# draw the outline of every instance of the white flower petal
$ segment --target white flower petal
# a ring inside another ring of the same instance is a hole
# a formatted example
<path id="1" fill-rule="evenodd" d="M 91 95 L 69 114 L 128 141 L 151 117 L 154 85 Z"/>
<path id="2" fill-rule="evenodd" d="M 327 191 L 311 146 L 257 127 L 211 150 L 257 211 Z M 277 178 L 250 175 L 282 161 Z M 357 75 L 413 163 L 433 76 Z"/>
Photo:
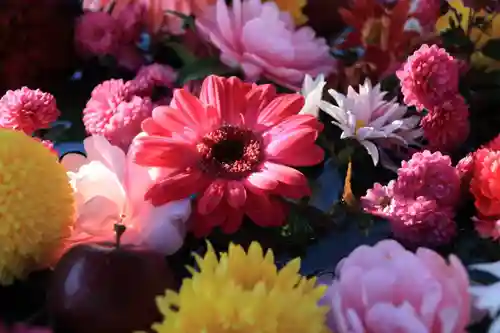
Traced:
<path id="1" fill-rule="evenodd" d="M 378 164 L 379 160 L 379 154 L 377 146 L 373 143 L 369 141 L 361 141 L 360 143 L 365 147 L 368 153 L 372 158 L 373 162 L 375 166 Z"/>

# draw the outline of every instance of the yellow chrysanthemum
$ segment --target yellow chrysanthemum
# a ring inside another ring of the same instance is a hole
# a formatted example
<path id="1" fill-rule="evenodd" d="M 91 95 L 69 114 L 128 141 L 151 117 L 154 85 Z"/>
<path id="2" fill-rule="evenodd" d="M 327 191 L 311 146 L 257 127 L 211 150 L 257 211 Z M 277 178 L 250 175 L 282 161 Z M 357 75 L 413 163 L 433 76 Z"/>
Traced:
<path id="1" fill-rule="evenodd" d="M 306 4 L 307 4 L 307 0 L 274 0 L 280 9 L 289 13 L 293 18 L 296 25 L 301 25 L 307 22 L 308 18 L 304 14 L 302 11 Z"/>
<path id="2" fill-rule="evenodd" d="M 39 142 L 21 132 L 4 129 L 0 129 L 0 284 L 6 285 L 11 283 L 16 278 L 21 278 L 31 271 L 46 263 L 62 245 L 63 238 L 70 232 L 74 212 L 72 191 L 64 168 L 58 161 L 56 156 Z"/>
<path id="3" fill-rule="evenodd" d="M 491 39 L 500 38 L 500 16 L 495 14 L 487 13 L 485 10 L 475 11 L 465 6 L 461 0 L 452 0 L 447 2 L 451 8 L 447 13 L 439 18 L 436 23 L 436 28 L 437 32 L 443 32 L 451 28 L 450 24 L 450 20 L 460 27 L 467 34 L 469 38 L 474 44 L 476 50 L 472 55 L 470 60 L 473 66 L 477 68 L 483 68 L 487 70 L 500 69 L 500 62 L 486 56 L 479 50 Z M 478 18 L 491 22 L 487 27 L 480 29 L 477 27 L 469 27 L 470 23 Z M 461 15 L 461 19 L 459 22 L 454 11 Z"/>
<path id="4" fill-rule="evenodd" d="M 328 308 L 317 305 L 326 288 L 316 286 L 316 279 L 307 279 L 299 275 L 300 260 L 296 258 L 279 271 L 275 265 L 272 250 L 264 254 L 260 245 L 254 241 L 246 254 L 242 246 L 230 245 L 228 253 L 222 253 L 219 261 L 211 245 L 203 258 L 195 256 L 200 271 L 191 270 L 193 277 L 184 280 L 179 293 L 167 291 L 166 295 L 157 298 L 158 307 L 165 317 L 164 322 L 152 325 L 155 331 L 161 333 L 291 333 L 326 333 L 330 332 L 325 323 L 325 318 Z"/>

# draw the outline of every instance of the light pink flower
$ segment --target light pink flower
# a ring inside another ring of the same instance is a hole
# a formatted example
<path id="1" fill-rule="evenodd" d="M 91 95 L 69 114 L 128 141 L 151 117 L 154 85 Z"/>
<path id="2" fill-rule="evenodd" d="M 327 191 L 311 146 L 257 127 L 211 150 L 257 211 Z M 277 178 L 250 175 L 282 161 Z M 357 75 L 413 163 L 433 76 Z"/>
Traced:
<path id="1" fill-rule="evenodd" d="M 4 96 L 0 99 L 0 127 L 9 128 L 22 131 L 30 136 L 36 130 L 49 128 L 51 123 L 57 120 L 60 114 L 54 96 L 48 93 L 45 93 L 40 90 L 32 90 L 26 87 L 20 89 L 7 91 Z"/>
<path id="2" fill-rule="evenodd" d="M 134 79 L 134 83 L 140 91 L 144 94 L 151 94 L 154 87 L 164 87 L 173 88 L 175 82 L 177 78 L 177 74 L 175 70 L 170 66 L 157 63 L 153 63 L 153 64 L 141 67 L 137 73 Z"/>
<path id="3" fill-rule="evenodd" d="M 429 46 L 424 44 L 408 58 L 402 69 L 395 73 L 401 82 L 401 90 L 404 96 L 404 102 L 410 106 L 414 106 L 419 110 L 427 109 L 430 110 L 442 104 L 446 96 L 458 93 L 459 67 L 459 63 L 443 49 L 435 45 Z"/>
<path id="4" fill-rule="evenodd" d="M 88 133 L 92 135 L 101 135 L 105 137 L 114 145 L 119 146 L 126 151 L 132 140 L 141 130 L 141 124 L 144 119 L 151 116 L 153 105 L 149 97 L 141 97 L 136 95 L 136 91 L 137 87 L 131 81 L 125 82 L 122 80 L 108 80 L 95 87 L 89 100 L 83 112 L 83 122 Z"/>
<path id="5" fill-rule="evenodd" d="M 397 242 L 390 240 L 384 240 L 372 247 L 364 245 L 358 247 L 338 265 L 336 278 L 329 288 L 324 300 L 331 308 L 329 321 L 332 331 L 339 333 L 464 333 L 470 318 L 470 297 L 468 291 L 469 282 L 466 270 L 456 256 L 450 255 L 448 264 L 439 254 L 425 248 L 419 248 L 415 254 L 406 250 Z"/>
<path id="6" fill-rule="evenodd" d="M 92 136 L 84 140 L 87 159 L 80 155 L 68 154 L 63 158 L 62 163 L 67 167 L 70 180 L 73 187 L 77 214 L 73 233 L 69 240 L 70 244 L 85 242 L 113 241 L 115 237 L 113 228 L 115 223 L 121 221 L 128 228 L 121 239 L 123 244 L 141 246 L 167 254 L 171 254 L 177 251 L 182 245 L 187 227 L 186 223 L 191 213 L 190 199 L 175 201 L 156 207 L 144 200 L 144 195 L 155 179 L 154 171 L 137 165 L 119 148 L 110 144 L 104 137 Z"/>
<path id="7" fill-rule="evenodd" d="M 223 0 L 218 0 L 216 4 L 205 11 L 196 21 L 198 28 L 205 38 L 213 43 L 221 52 L 221 61 L 231 67 L 241 67 L 248 79 L 257 80 L 262 76 L 295 90 L 299 90 L 306 74 L 316 77 L 320 74 L 329 75 L 335 68 L 335 61 L 330 55 L 329 47 L 324 39 L 316 37 L 314 31 L 308 27 L 303 27 L 296 30 L 291 16 L 285 12 L 281 12 L 275 2 L 261 2 L 261 0 L 233 0 L 231 8 Z"/>
<path id="8" fill-rule="evenodd" d="M 392 189 L 394 185 L 394 181 L 391 181 L 386 187 L 378 183 L 374 184 L 372 189 L 368 189 L 366 195 L 360 198 L 361 204 L 364 210 L 370 214 L 386 218 L 390 217 L 390 205 L 392 201 L 393 196 Z"/>
<path id="9" fill-rule="evenodd" d="M 110 55 L 116 52 L 117 48 L 119 47 L 121 35 L 121 28 L 116 20 L 105 12 L 87 12 L 77 19 L 75 30 L 75 41 L 78 49 L 83 55 L 90 56 L 99 56 Z"/>

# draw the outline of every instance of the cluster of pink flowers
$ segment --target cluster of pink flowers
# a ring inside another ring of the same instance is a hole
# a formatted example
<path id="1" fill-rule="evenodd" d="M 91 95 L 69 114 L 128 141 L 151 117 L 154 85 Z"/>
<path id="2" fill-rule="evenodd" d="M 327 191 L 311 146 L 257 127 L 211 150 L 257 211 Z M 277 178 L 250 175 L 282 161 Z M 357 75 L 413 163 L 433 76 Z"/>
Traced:
<path id="1" fill-rule="evenodd" d="M 139 40 L 142 29 L 144 11 L 144 7 L 138 3 L 130 2 L 124 10 L 120 11 L 119 15 L 113 16 L 105 12 L 86 12 L 79 18 L 75 28 L 75 40 L 77 48 L 83 56 L 113 56 L 120 65 L 131 70 L 136 70 L 143 64 L 144 60 L 136 46 L 136 42 Z"/>
<path id="2" fill-rule="evenodd" d="M 461 192 L 460 176 L 458 170 L 453 166 L 449 157 L 437 152 L 422 151 L 414 154 L 409 161 L 403 161 L 398 173 L 397 179 L 384 186 L 377 183 L 367 193 L 362 199 L 363 208 L 369 213 L 383 217 L 390 221 L 394 235 L 399 239 L 412 246 L 437 246 L 449 243 L 456 234 L 456 225 L 454 221 L 455 208 L 460 198 Z"/>
<path id="3" fill-rule="evenodd" d="M 421 121 L 421 125 L 429 145 L 429 149 L 437 151 L 450 152 L 457 148 L 467 139 L 469 132 L 469 109 L 464 99 L 459 92 L 459 79 L 461 64 L 444 50 L 436 45 L 423 45 L 413 55 L 408 58 L 402 69 L 395 73 L 401 82 L 401 89 L 404 96 L 404 101 L 407 105 L 416 107 L 418 111 L 428 110 Z"/>
<path id="4" fill-rule="evenodd" d="M 139 70 L 134 80 L 128 81 L 111 79 L 103 82 L 94 88 L 83 112 L 83 121 L 87 132 L 91 135 L 102 135 L 113 144 L 120 147 L 126 151 L 133 139 L 141 130 L 141 122 L 151 116 L 154 107 L 160 103 L 168 103 L 167 99 L 153 103 L 152 96 L 154 87 L 172 87 L 176 77 L 175 71 L 168 66 L 156 64 L 143 67 Z"/>

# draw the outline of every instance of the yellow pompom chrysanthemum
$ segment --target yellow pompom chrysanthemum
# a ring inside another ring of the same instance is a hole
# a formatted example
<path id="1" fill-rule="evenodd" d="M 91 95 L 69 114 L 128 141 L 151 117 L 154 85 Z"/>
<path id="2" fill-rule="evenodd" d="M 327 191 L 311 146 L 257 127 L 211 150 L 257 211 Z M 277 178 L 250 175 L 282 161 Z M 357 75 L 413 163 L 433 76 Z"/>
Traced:
<path id="1" fill-rule="evenodd" d="M 291 333 L 326 333 L 330 332 L 325 323 L 325 318 L 328 308 L 317 305 L 326 288 L 317 286 L 315 279 L 307 279 L 299 275 L 300 260 L 296 258 L 279 271 L 275 265 L 272 250 L 264 254 L 260 245 L 254 241 L 246 254 L 242 246 L 230 245 L 228 253 L 222 253 L 219 261 L 211 245 L 203 258 L 195 256 L 200 271 L 191 270 L 193 277 L 184 280 L 179 293 L 167 291 L 165 296 L 158 297 L 157 302 L 159 309 L 165 317 L 164 322 L 152 325 L 155 331 L 161 333 Z"/>
<path id="2" fill-rule="evenodd" d="M 22 132 L 0 128 L 0 284 L 5 285 L 10 284 L 16 278 L 21 278 L 31 271 L 46 263 L 60 248 L 65 237 L 69 234 L 73 219 L 74 210 L 72 190 L 64 168 L 57 160 L 57 156 L 36 140 Z"/>

